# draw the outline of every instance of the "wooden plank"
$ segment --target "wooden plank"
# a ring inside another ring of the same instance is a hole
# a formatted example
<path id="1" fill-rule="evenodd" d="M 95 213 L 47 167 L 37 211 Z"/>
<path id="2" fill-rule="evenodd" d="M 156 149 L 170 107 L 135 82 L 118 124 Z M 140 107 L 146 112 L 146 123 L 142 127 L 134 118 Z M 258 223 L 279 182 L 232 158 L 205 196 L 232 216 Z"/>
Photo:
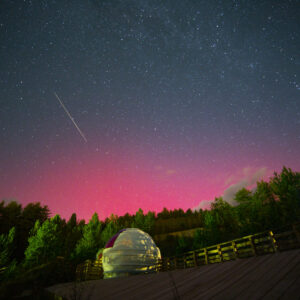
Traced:
<path id="1" fill-rule="evenodd" d="M 228 290 L 224 291 L 228 295 L 233 298 L 254 299 L 259 299 L 270 289 L 274 286 L 274 283 L 278 281 L 278 278 L 281 278 L 285 271 L 290 269 L 290 266 L 293 265 L 293 260 L 296 254 L 292 255 L 294 256 L 275 254 L 270 254 L 262 257 L 261 264 L 257 266 L 253 269 L 240 281 L 235 284 L 237 285 L 231 285 Z M 266 256 L 269 259 L 265 260 Z"/>
<path id="2" fill-rule="evenodd" d="M 163 272 L 165 273 L 154 274 L 158 277 L 153 277 L 153 275 L 143 275 L 127 277 L 104 280 L 102 281 L 98 288 L 98 294 L 96 299 L 134 299 L 133 297 L 139 294 L 143 294 L 143 291 L 145 291 L 144 298 L 149 298 L 153 291 L 153 285 L 157 286 L 158 289 L 162 289 L 166 285 L 167 277 L 168 272 Z M 152 287 L 152 292 L 149 288 L 149 283 Z M 159 278 L 159 283 L 157 280 Z"/>
<path id="3" fill-rule="evenodd" d="M 281 297 L 281 299 L 286 300 L 296 299 L 300 299 L 300 275 L 298 270 L 297 277 L 299 278 L 294 279 L 291 283 L 286 290 L 286 291 Z"/>
<path id="4" fill-rule="evenodd" d="M 178 271 L 174 271 L 174 279 L 175 279 L 180 298 L 183 299 L 192 299 L 194 295 L 190 295 L 190 292 L 195 290 L 195 288 L 202 287 L 206 287 L 214 284 L 212 280 L 213 279 L 216 271 L 220 265 L 214 264 L 216 265 L 211 265 L 205 266 L 198 268 L 193 268 L 189 270 L 193 270 L 191 273 L 182 275 Z M 161 299 L 161 296 L 165 295 L 165 293 L 157 294 L 155 299 Z M 221 264 L 226 267 L 225 273 L 229 265 L 224 263 L 225 264 Z"/>
<path id="5" fill-rule="evenodd" d="M 207 299 L 206 295 L 207 296 L 211 294 L 215 290 L 218 285 L 222 285 L 230 279 L 235 272 L 240 272 L 250 263 L 246 260 L 237 260 L 233 261 L 220 264 L 210 265 L 216 268 L 209 274 L 201 274 L 199 269 L 199 276 L 196 277 L 195 280 L 191 281 L 189 285 L 189 289 L 183 294 L 179 288 L 180 295 L 183 295 L 183 298 L 194 299 Z"/>
<path id="6" fill-rule="evenodd" d="M 290 297 L 292 295 L 300 295 L 300 264 L 299 253 L 296 261 L 294 260 L 292 265 L 286 267 L 287 271 L 282 277 L 277 280 L 277 282 L 274 282 L 272 288 L 267 291 L 264 295 L 264 299 L 274 299 L 278 298 L 287 299 L 295 299 L 295 297 Z M 282 254 L 283 255 L 286 253 Z"/>
<path id="7" fill-rule="evenodd" d="M 227 299 L 237 299 L 233 293 L 235 293 L 237 289 L 243 288 L 242 286 L 242 282 L 252 270 L 256 270 L 261 264 L 265 259 L 264 257 L 253 257 L 238 261 L 239 263 L 232 268 L 230 273 L 223 280 L 220 276 L 216 274 L 214 282 L 216 283 L 211 289 L 206 289 L 203 293 L 199 294 L 199 299 L 205 299 L 213 297 L 217 299 L 222 299 L 225 294 Z"/>

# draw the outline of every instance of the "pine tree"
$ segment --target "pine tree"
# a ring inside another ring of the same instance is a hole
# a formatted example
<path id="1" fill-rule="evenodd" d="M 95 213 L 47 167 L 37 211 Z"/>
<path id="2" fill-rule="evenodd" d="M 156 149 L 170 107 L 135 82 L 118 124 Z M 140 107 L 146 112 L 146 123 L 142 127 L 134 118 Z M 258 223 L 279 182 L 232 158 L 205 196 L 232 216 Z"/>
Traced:
<path id="1" fill-rule="evenodd" d="M 102 247 L 108 242 L 110 238 L 116 234 L 120 229 L 120 228 L 117 223 L 117 222 L 112 221 L 108 223 L 104 229 L 101 235 Z"/>
<path id="2" fill-rule="evenodd" d="M 131 226 L 133 228 L 140 228 L 138 229 L 144 230 L 144 226 L 145 218 L 143 211 L 140 207 L 139 209 L 136 213 L 134 217 L 134 219 Z"/>
<path id="3" fill-rule="evenodd" d="M 279 199 L 279 206 L 282 212 L 282 224 L 291 223 L 300 220 L 300 172 L 294 172 L 289 168 L 283 167 L 281 174 L 274 173 L 274 177 L 271 178 L 270 185 L 272 191 L 277 199 Z"/>
<path id="4" fill-rule="evenodd" d="M 78 242 L 82 237 L 82 229 L 80 225 L 77 221 L 77 217 L 75 213 L 73 213 L 66 225 L 65 231 L 64 248 L 64 256 L 65 258 L 69 258 L 71 257 L 71 253 L 75 250 L 76 245 Z"/>
<path id="5" fill-rule="evenodd" d="M 7 267 L 12 260 L 12 256 L 15 245 L 14 246 L 16 232 L 15 227 L 12 227 L 9 232 L 8 234 L 1 234 L 0 237 L 0 269 L 4 267 Z"/>
<path id="6" fill-rule="evenodd" d="M 4 234 L 0 235 L 0 281 L 3 281 L 8 279 L 14 276 L 15 273 L 17 268 L 17 262 L 15 258 L 13 256 L 14 251 L 16 247 L 16 232 L 15 227 L 12 227 L 9 232 L 8 234 Z"/>
<path id="7" fill-rule="evenodd" d="M 98 215 L 96 212 L 92 217 L 88 224 L 84 226 L 83 230 L 83 234 L 81 239 L 78 242 L 73 253 L 72 254 L 72 258 L 77 261 L 83 261 L 87 259 L 95 259 L 96 254 L 101 247 L 102 246 L 101 233 L 102 229 L 102 225 L 101 221 L 99 221 Z"/>
<path id="8" fill-rule="evenodd" d="M 63 253 L 63 245 L 64 241 L 63 230 L 65 224 L 58 214 L 56 216 L 50 219 L 45 221 L 41 226 L 35 225 L 35 231 L 33 231 L 33 235 L 29 237 L 28 242 L 28 246 L 25 252 L 25 266 L 30 267 L 44 263 L 50 261 L 58 256 L 61 256 Z"/>
<path id="9" fill-rule="evenodd" d="M 145 215 L 144 222 L 144 231 L 150 234 L 152 234 L 154 226 L 155 220 L 155 213 L 150 211 Z"/>

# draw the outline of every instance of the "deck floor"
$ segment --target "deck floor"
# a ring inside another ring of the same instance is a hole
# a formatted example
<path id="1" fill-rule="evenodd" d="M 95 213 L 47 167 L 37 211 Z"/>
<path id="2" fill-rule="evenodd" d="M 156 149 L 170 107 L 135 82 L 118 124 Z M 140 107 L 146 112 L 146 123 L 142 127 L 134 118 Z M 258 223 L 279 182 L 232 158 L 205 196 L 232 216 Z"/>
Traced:
<path id="1" fill-rule="evenodd" d="M 244 259 L 240 259 L 223 263 L 208 265 L 200 267 L 148 275 L 138 275 L 129 277 L 103 280 L 88 281 L 77 284 L 71 283 L 61 284 L 48 288 L 48 290 L 67 299 L 140 299 L 144 300 L 153 299 L 252 299 L 300 299 L 300 249 Z"/>

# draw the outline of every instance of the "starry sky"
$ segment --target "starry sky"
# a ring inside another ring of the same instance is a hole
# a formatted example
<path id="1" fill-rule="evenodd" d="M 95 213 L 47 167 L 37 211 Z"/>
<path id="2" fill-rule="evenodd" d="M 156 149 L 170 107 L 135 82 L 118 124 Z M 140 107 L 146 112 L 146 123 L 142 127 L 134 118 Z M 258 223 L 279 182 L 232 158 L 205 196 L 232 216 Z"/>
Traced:
<path id="1" fill-rule="evenodd" d="M 88 220 L 96 210 L 102 219 L 112 214 L 134 213 L 140 207 L 145 211 L 154 210 L 203 207 L 216 197 L 224 195 L 230 203 L 237 187 L 250 186 L 262 178 L 267 179 L 284 165 L 300 172 L 300 44 L 299 1 L 230 0 L 226 1 L 157 0 L 46 0 L 0 1 L 0 199 L 16 199 L 23 204 L 39 201 L 50 208 L 51 212 L 67 218 L 75 211 L 80 218 Z M 54 94 L 61 99 L 87 140 L 82 137 Z"/>

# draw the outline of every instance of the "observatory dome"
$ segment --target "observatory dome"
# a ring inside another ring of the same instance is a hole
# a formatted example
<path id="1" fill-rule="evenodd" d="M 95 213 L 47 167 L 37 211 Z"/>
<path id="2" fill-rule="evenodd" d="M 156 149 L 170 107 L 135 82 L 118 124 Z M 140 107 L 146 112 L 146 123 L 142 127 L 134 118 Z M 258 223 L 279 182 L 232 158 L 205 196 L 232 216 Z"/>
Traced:
<path id="1" fill-rule="evenodd" d="M 103 253 L 102 261 L 104 274 L 104 278 L 110 278 L 134 274 L 154 272 L 156 271 L 156 265 L 161 257 L 160 251 L 153 240 L 150 235 L 137 228 L 127 228 L 120 231 L 109 240 L 105 246 Z"/>

